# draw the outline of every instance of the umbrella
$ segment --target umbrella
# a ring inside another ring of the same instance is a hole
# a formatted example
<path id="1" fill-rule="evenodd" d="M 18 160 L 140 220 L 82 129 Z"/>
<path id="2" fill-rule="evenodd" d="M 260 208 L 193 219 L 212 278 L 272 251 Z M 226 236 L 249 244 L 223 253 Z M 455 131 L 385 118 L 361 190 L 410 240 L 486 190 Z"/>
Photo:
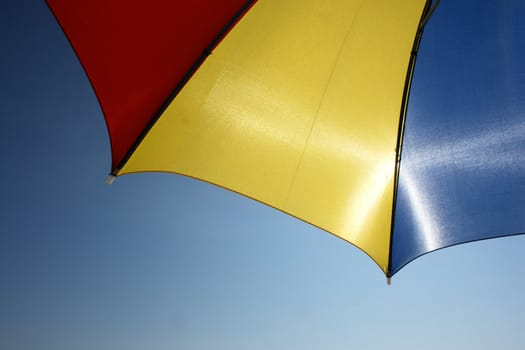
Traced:
<path id="1" fill-rule="evenodd" d="M 165 171 L 200 179 L 250 197 L 318 227 L 357 246 L 376 262 L 388 279 L 417 256 L 456 244 L 525 232 L 525 102 L 523 98 L 525 71 L 518 58 L 524 54 L 525 27 L 517 16 L 525 7 L 521 1 L 494 2 L 473 0 L 468 7 L 445 2 L 435 11 L 439 1 L 424 0 L 260 1 L 81 1 L 47 0 L 89 77 L 104 114 L 111 139 L 112 158 L 111 177 L 140 172 Z M 436 41 L 431 53 L 440 65 L 429 64 L 421 57 L 414 72 L 424 28 L 442 33 L 447 40 Z M 432 29 L 432 13 L 449 18 L 448 26 Z M 455 32 L 454 22 L 465 21 L 470 32 Z M 460 65 L 460 76 L 446 73 L 447 64 Z M 470 81 L 470 90 L 464 90 L 457 81 Z"/>

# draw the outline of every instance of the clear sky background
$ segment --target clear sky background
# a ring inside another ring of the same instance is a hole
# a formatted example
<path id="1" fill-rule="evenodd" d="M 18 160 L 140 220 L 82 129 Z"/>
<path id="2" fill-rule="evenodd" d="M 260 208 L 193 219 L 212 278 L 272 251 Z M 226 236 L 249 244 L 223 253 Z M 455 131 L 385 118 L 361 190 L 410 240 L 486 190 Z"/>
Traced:
<path id="1" fill-rule="evenodd" d="M 58 25 L 43 1 L 4 1 L 0 2 L 0 156 L 2 167 L 0 181 L 0 349 L 13 350 L 108 349 L 304 349 L 525 349 L 525 236 L 514 236 L 457 246 L 426 255 L 408 265 L 394 277 L 392 286 L 387 286 L 382 272 L 365 254 L 340 239 L 254 201 L 201 182 L 169 174 L 140 174 L 121 177 L 111 186 L 104 185 L 110 163 L 109 143 L 103 116 L 83 70 Z M 418 60 L 431 59 L 431 40 L 446 23 L 447 6 L 457 1 L 443 0 L 425 34 Z"/>

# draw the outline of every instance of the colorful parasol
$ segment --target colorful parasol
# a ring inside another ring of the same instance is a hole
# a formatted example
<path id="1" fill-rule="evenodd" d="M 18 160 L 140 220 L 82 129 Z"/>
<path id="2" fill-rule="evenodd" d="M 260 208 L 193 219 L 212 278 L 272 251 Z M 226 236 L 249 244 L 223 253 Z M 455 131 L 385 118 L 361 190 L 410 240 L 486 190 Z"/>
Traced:
<path id="1" fill-rule="evenodd" d="M 83 1 L 47 0 L 50 7 L 75 50 L 89 78 L 105 116 L 111 140 L 112 176 L 151 171 L 171 172 L 206 181 L 254 199 L 321 228 L 361 248 L 390 277 L 415 258 L 433 250 L 465 242 L 525 232 L 525 70 L 519 60 L 524 54 L 525 27 L 513 13 L 524 13 L 521 1 L 473 1 L 470 13 L 458 13 L 451 1 L 435 12 L 450 19 L 450 26 L 435 29 L 449 39 L 436 42 L 432 52 L 435 64 L 419 59 L 416 80 L 412 83 L 417 54 L 424 30 L 439 1 L 425 0 L 319 0 L 129 1 Z M 458 18 L 467 23 L 474 16 L 486 16 L 490 22 L 478 29 L 479 20 L 471 22 L 471 32 L 454 32 L 454 23 Z M 461 77 L 447 74 L 447 64 L 464 65 Z M 465 91 L 453 81 L 470 81 L 472 91 Z M 418 99 L 407 113 L 409 93 L 413 84 L 411 99 Z"/>

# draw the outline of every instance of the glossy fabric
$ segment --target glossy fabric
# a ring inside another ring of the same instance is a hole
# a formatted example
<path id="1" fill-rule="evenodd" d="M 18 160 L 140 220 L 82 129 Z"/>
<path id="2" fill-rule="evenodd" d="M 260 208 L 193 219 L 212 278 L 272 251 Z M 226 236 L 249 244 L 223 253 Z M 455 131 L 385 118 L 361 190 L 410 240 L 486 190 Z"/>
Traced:
<path id="1" fill-rule="evenodd" d="M 384 271 L 388 266 L 395 157 L 400 109 L 410 53 L 425 1 L 419 0 L 332 1 L 304 0 L 281 0 L 257 2 L 203 64 L 148 134 L 120 173 L 148 171 L 169 171 L 205 180 L 253 198 L 322 228 L 356 245 L 372 257 Z"/>
<path id="2" fill-rule="evenodd" d="M 396 204 L 394 200 L 396 148 L 401 105 L 410 53 L 425 0 L 259 1 L 245 13 L 248 1 L 95 1 L 75 2 L 48 0 L 75 49 L 93 85 L 105 115 L 112 141 L 113 171 L 116 175 L 146 171 L 167 171 L 201 179 L 251 197 L 319 227 L 360 247 L 390 276 L 419 255 L 454 244 L 525 232 L 525 39 L 524 1 L 443 1 L 425 29 L 415 73 L 406 122 Z M 245 14 L 201 66 L 199 58 L 238 14 Z M 159 110 L 164 112 L 137 147 L 132 147 Z M 175 88 L 187 76 L 191 78 L 179 94 Z M 132 154 L 123 168 L 119 169 L 127 154 Z"/>
<path id="3" fill-rule="evenodd" d="M 392 274 L 416 257 L 433 250 L 464 242 L 525 232 L 525 24 L 523 20 L 525 1 L 442 1 L 426 29 L 417 63 L 406 122 L 392 249 Z"/>

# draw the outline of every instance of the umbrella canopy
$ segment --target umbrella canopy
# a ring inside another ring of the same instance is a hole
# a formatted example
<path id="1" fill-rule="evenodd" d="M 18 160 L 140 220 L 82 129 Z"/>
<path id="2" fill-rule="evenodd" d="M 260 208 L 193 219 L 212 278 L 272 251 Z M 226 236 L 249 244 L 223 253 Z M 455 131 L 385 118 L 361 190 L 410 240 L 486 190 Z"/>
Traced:
<path id="1" fill-rule="evenodd" d="M 502 12 L 483 32 L 477 33 L 471 48 L 460 46 L 461 38 L 474 33 L 453 33 L 453 28 L 441 28 L 457 35 L 458 52 L 464 55 L 465 77 L 448 77 L 444 71 L 442 81 L 424 81 L 424 70 L 413 88 L 426 103 L 407 116 L 408 97 L 422 31 L 437 3 L 423 0 L 339 1 L 220 1 L 95 1 L 75 2 L 47 0 L 82 63 L 96 93 L 107 122 L 112 148 L 112 176 L 149 171 L 171 172 L 207 181 L 257 200 L 321 228 L 361 248 L 390 277 L 411 260 L 430 251 L 464 242 L 525 232 L 525 124 L 523 115 L 510 110 L 523 111 L 524 71 L 515 57 L 525 51 L 514 43 L 523 39 L 524 25 L 504 28 L 505 13 L 517 12 L 524 7 L 517 2 L 481 5 L 487 13 Z M 470 72 L 483 72 L 483 80 L 474 83 L 478 91 L 466 94 L 454 89 L 454 79 L 474 79 Z M 501 105 L 490 104 L 493 94 L 504 94 Z M 454 98 L 463 103 L 460 107 L 447 107 Z M 439 118 L 427 118 L 430 107 Z M 469 55 L 486 57 L 472 62 Z M 429 83 L 442 89 L 425 89 Z"/>

